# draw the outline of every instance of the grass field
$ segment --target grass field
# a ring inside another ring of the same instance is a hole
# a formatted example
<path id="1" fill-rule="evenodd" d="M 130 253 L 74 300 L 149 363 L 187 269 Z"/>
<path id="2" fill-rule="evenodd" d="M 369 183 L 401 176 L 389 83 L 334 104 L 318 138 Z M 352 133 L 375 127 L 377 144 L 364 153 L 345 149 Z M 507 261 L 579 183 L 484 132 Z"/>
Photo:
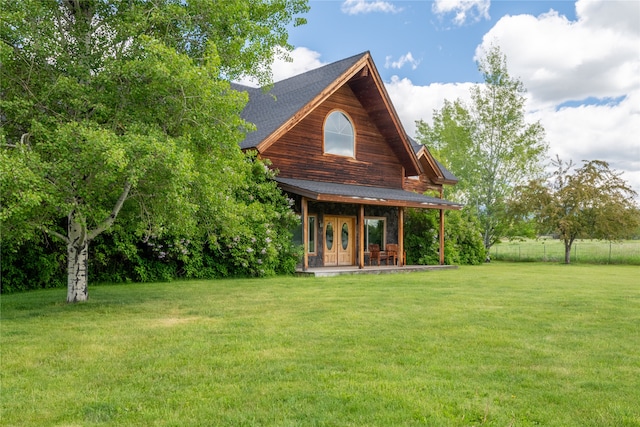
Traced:
<path id="1" fill-rule="evenodd" d="M 571 263 L 617 264 L 640 265 L 640 240 L 633 240 L 613 242 L 600 240 L 578 239 L 573 243 L 571 253 Z M 523 241 L 505 241 L 493 246 L 490 251 L 493 260 L 519 261 L 564 262 L 565 249 L 563 241 L 555 239 L 528 239 Z"/>
<path id="2" fill-rule="evenodd" d="M 640 268 L 633 266 L 569 265 L 500 262 L 474 267 L 396 275 L 201 281 L 90 287 L 90 302 L 79 305 L 65 305 L 65 290 L 57 289 L 2 296 L 0 422 L 3 426 L 581 426 L 640 426 Z"/>

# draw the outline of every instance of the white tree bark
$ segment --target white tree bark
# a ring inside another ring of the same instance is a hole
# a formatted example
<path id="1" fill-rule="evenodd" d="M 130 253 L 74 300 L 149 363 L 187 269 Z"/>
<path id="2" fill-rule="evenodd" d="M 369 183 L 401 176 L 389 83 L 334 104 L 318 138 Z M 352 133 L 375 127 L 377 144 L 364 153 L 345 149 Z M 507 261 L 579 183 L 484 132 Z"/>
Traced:
<path id="1" fill-rule="evenodd" d="M 87 301 L 88 297 L 87 264 L 88 264 L 88 249 L 89 241 L 87 237 L 86 225 L 76 217 L 73 211 L 68 218 L 68 232 L 67 241 L 68 263 L 68 283 L 67 302 L 71 303 Z"/>
<path id="2" fill-rule="evenodd" d="M 114 222 L 129 194 L 133 185 L 129 182 L 126 182 L 118 200 L 109 216 L 93 230 L 89 230 L 84 217 L 75 210 L 68 214 L 67 236 L 50 229 L 45 229 L 46 232 L 64 241 L 67 245 L 68 263 L 67 262 L 68 283 L 67 302 L 70 303 L 88 301 L 88 254 L 89 242 L 102 232 L 110 228 Z"/>

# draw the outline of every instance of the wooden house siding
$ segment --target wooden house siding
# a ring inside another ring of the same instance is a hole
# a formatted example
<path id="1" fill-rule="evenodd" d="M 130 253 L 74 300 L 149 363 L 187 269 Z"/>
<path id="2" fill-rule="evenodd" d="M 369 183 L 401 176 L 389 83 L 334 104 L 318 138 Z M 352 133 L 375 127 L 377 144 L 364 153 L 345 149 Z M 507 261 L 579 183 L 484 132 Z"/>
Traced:
<path id="1" fill-rule="evenodd" d="M 270 160 L 280 171 L 279 177 L 394 188 L 403 188 L 404 172 L 401 162 L 397 157 L 370 117 L 368 113 L 348 85 L 344 85 L 325 101 L 264 151 L 261 156 Z M 335 109 L 345 112 L 352 121 L 355 131 L 355 158 L 346 157 L 323 153 L 323 127 L 326 116 Z"/>
<path id="2" fill-rule="evenodd" d="M 412 191 L 421 194 L 429 191 L 431 192 L 435 191 L 440 193 L 443 186 L 434 184 L 424 176 L 420 176 L 418 177 L 411 177 L 405 178 L 404 189 L 408 191 Z"/>

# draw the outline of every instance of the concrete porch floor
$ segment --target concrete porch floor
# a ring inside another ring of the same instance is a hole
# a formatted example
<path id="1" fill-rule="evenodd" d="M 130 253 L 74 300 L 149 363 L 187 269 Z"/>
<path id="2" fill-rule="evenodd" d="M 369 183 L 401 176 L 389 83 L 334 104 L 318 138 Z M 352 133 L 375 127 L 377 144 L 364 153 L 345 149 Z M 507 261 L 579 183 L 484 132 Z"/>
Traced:
<path id="1" fill-rule="evenodd" d="M 365 266 L 364 269 L 360 269 L 356 266 L 323 267 L 309 268 L 304 272 L 300 267 L 296 271 L 296 275 L 301 276 L 305 276 L 326 277 L 342 275 L 371 274 L 386 274 L 403 273 L 423 271 L 449 269 L 457 269 L 458 267 L 454 265 L 409 265 L 400 267 L 392 265 L 385 265 L 375 266 Z"/>

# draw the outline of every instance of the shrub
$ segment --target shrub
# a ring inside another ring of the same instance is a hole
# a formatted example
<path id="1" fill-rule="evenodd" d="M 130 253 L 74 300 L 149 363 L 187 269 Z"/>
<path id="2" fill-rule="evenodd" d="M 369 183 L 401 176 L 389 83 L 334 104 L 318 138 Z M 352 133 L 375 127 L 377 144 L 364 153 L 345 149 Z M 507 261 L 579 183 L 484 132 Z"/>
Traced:
<path id="1" fill-rule="evenodd" d="M 485 251 L 478 222 L 471 214 L 464 210 L 462 211 L 446 211 L 445 216 L 445 264 L 479 264 L 485 260 Z M 405 247 L 409 264 L 439 264 L 440 260 L 439 249 L 439 211 L 431 210 L 408 209 L 405 218 Z"/>
<path id="2" fill-rule="evenodd" d="M 5 293 L 35 289 L 62 287 L 66 285 L 66 256 L 62 245 L 51 241 L 43 234 L 37 234 L 33 239 L 25 241 L 20 244 L 13 244 L 9 241 L 3 241 L 0 247 L 0 265 L 1 269 L 0 292 Z"/>

